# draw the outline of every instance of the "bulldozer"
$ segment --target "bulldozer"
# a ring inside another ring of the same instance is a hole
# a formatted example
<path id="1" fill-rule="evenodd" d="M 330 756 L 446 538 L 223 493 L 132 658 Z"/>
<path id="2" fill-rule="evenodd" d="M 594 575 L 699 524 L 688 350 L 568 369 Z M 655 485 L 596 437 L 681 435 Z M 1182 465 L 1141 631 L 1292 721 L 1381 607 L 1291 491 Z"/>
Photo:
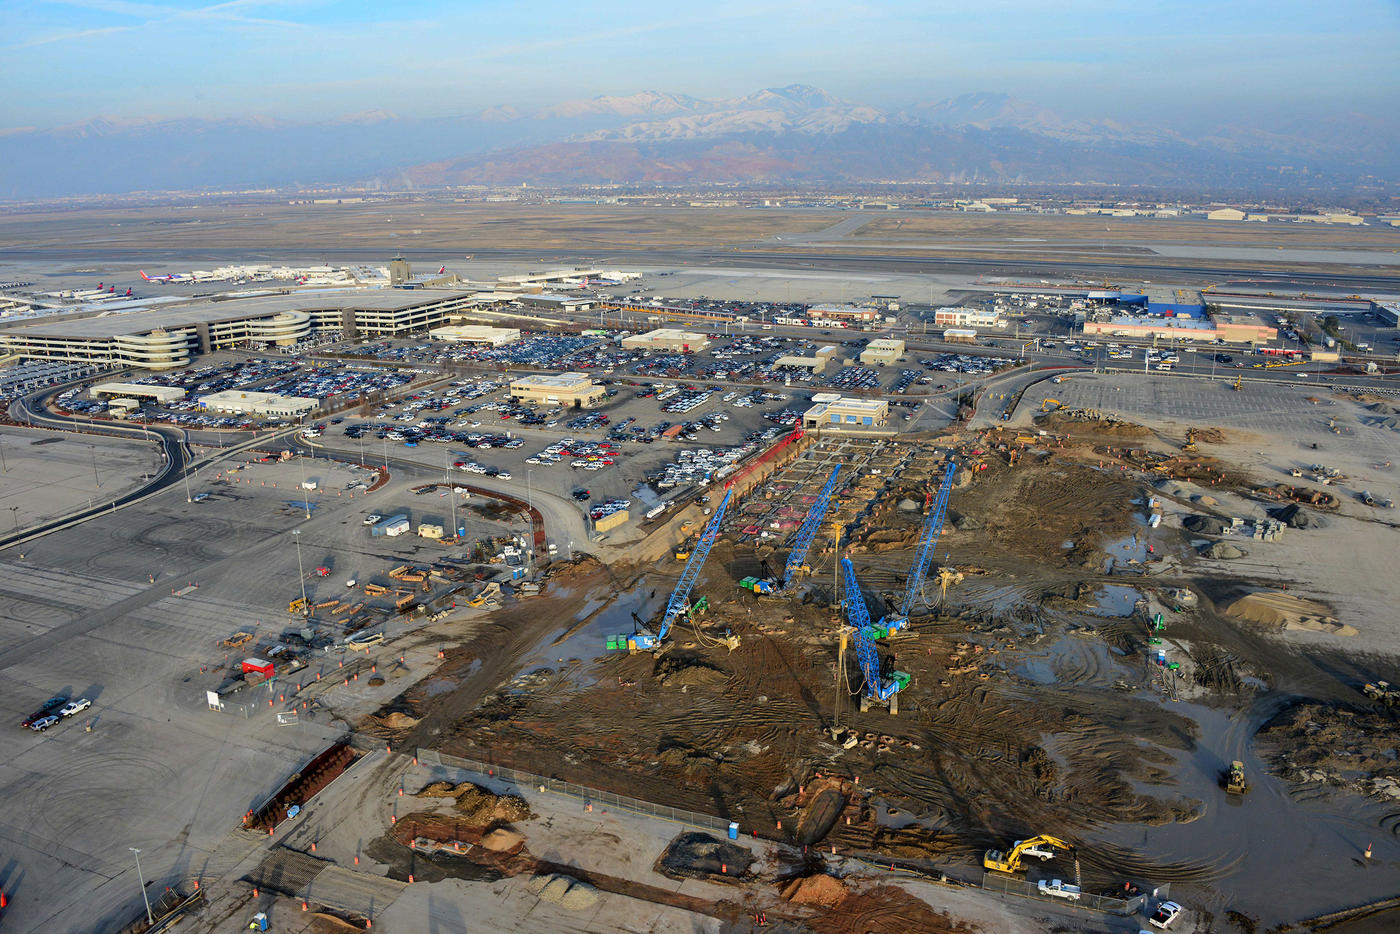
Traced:
<path id="1" fill-rule="evenodd" d="M 1225 790 L 1231 794 L 1243 795 L 1247 792 L 1247 787 L 1243 763 L 1238 760 L 1233 760 L 1223 779 Z"/>
<path id="2" fill-rule="evenodd" d="M 1198 450 L 1196 441 L 1197 435 L 1197 430 L 1193 427 L 1189 427 L 1186 432 L 1185 440 L 1181 450 L 1186 453 L 1194 453 Z"/>
<path id="3" fill-rule="evenodd" d="M 984 868 L 991 871 L 1013 874 L 1021 872 L 1023 857 L 1035 856 L 1044 861 L 1054 857 L 1058 849 L 1073 852 L 1074 848 L 1063 840 L 1049 835 L 1042 834 L 1029 839 L 1015 842 L 1009 851 L 987 850 L 984 856 Z"/>

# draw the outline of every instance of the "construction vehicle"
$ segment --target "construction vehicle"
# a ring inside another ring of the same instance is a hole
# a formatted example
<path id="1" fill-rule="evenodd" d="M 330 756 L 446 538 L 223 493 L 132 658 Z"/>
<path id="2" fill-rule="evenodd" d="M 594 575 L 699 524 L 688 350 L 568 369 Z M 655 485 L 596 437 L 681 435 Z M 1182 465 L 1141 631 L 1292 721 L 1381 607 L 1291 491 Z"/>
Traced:
<path id="1" fill-rule="evenodd" d="M 1046 849 L 1073 852 L 1074 848 L 1064 840 L 1048 835 L 1039 835 L 1029 839 L 1015 842 L 1009 851 L 989 850 L 984 854 L 984 866 L 985 870 L 1014 874 L 1022 871 L 1022 860 L 1029 855 L 1038 855 L 1043 860 L 1051 858 L 1043 855 Z"/>
<path id="2" fill-rule="evenodd" d="M 307 600 L 304 598 L 297 598 L 290 602 L 288 606 L 288 612 L 294 614 L 303 612 L 307 607 Z"/>
<path id="3" fill-rule="evenodd" d="M 659 651 L 677 620 L 683 617 L 690 619 L 697 613 L 708 608 L 708 601 L 703 598 L 693 606 L 690 601 L 690 594 L 697 581 L 706 559 L 717 538 L 732 495 L 732 487 L 726 493 L 706 525 L 670 597 L 655 634 L 638 630 L 630 636 L 624 635 L 608 637 L 605 647 L 610 650 L 626 650 L 633 653 L 646 650 Z M 731 650 L 737 646 L 737 637 L 727 635 L 726 640 Z"/>
<path id="4" fill-rule="evenodd" d="M 1182 451 L 1188 453 L 1193 453 L 1197 451 L 1197 430 L 1193 427 L 1189 427 L 1186 432 L 1185 441 L 1182 447 Z"/>
<path id="5" fill-rule="evenodd" d="M 1228 793 L 1241 795 L 1247 792 L 1247 787 L 1243 763 L 1238 760 L 1234 760 L 1223 777 L 1223 783 Z"/>
<path id="6" fill-rule="evenodd" d="M 1363 685 L 1362 690 L 1366 697 L 1387 706 L 1400 706 L 1400 689 L 1392 688 L 1387 681 L 1382 680 L 1374 683 L 1367 683 Z"/>
<path id="7" fill-rule="evenodd" d="M 930 507 L 921 534 L 915 559 L 909 575 L 903 597 L 896 612 L 887 615 L 872 627 L 877 638 L 885 638 L 907 628 L 914 603 L 919 595 L 943 525 L 957 467 L 956 461 L 949 460 L 937 498 Z"/>
<path id="8" fill-rule="evenodd" d="M 1064 403 L 1057 399 L 1047 397 L 1042 402 L 1040 412 L 1045 413 L 1052 410 L 1051 405 L 1056 409 L 1064 408 Z"/>
<path id="9" fill-rule="evenodd" d="M 1232 385 L 1232 389 L 1236 391 L 1242 391 L 1242 376 L 1238 376 Z"/>
<path id="10" fill-rule="evenodd" d="M 778 594 L 788 589 L 798 571 L 810 572 L 805 560 L 830 505 L 840 468 L 838 464 L 832 471 L 794 536 L 787 561 L 781 577 L 745 577 L 739 582 L 740 586 L 757 594 Z"/>
<path id="11" fill-rule="evenodd" d="M 910 682 L 911 676 L 904 672 L 892 671 L 887 679 L 883 675 L 865 600 L 849 558 L 841 558 L 844 589 L 843 607 L 846 623 L 841 629 L 838 668 L 841 677 L 845 674 L 845 655 L 849 640 L 854 640 L 858 662 L 863 678 L 860 701 L 860 711 L 865 712 L 875 703 L 887 706 L 892 717 L 898 715 L 898 695 Z"/>
<path id="12" fill-rule="evenodd" d="M 688 559 L 694 550 L 695 542 L 693 539 L 688 539 L 676 547 L 674 551 L 674 558 L 678 561 L 683 561 Z"/>

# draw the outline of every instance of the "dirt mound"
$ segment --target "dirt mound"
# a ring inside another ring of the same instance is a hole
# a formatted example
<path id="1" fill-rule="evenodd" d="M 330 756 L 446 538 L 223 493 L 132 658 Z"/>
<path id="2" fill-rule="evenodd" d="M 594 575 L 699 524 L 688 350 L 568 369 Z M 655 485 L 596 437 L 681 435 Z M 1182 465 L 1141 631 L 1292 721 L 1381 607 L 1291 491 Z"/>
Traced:
<path id="1" fill-rule="evenodd" d="M 311 916 L 310 934 L 358 934 L 365 929 L 344 919 L 325 912 L 315 912 Z"/>
<path id="2" fill-rule="evenodd" d="M 795 904 L 815 906 L 830 909 L 838 908 L 849 894 L 847 887 L 840 881 L 829 875 L 820 874 L 794 879 L 782 890 L 782 898 Z"/>
<path id="3" fill-rule="evenodd" d="M 1217 542 L 1201 548 L 1199 552 L 1202 557 L 1223 560 L 1237 559 L 1246 556 L 1247 552 L 1232 544 L 1221 542 Z"/>
<path id="4" fill-rule="evenodd" d="M 465 782 L 458 790 L 456 808 L 466 821 L 473 826 L 484 827 L 499 822 L 515 822 L 530 819 L 533 815 L 524 799 L 516 796 L 497 795 L 482 787 Z"/>
<path id="5" fill-rule="evenodd" d="M 959 531 L 974 531 L 982 529 L 983 525 L 981 521 L 972 516 L 959 513 L 950 510 L 947 514 L 948 520 L 955 529 Z"/>
<path id="6" fill-rule="evenodd" d="M 555 873 L 536 875 L 527 884 L 527 888 L 543 900 L 553 903 L 570 910 L 581 911 L 592 907 L 598 900 L 597 890 L 592 886 L 566 875 Z"/>
<path id="7" fill-rule="evenodd" d="M 393 711 L 386 715 L 369 718 L 383 727 L 392 730 L 410 729 L 420 723 L 420 719 L 399 711 Z"/>
<path id="8" fill-rule="evenodd" d="M 1183 526 L 1193 532 L 1209 535 L 1219 535 L 1223 534 L 1228 525 L 1222 520 L 1216 517 L 1201 515 L 1189 515 L 1183 521 Z"/>
<path id="9" fill-rule="evenodd" d="M 1321 602 L 1275 591 L 1262 591 L 1249 594 L 1234 601 L 1225 609 L 1228 615 L 1264 626 L 1287 630 L 1306 630 L 1345 636 L 1355 635 L 1358 631 L 1353 627 L 1338 623 L 1330 607 Z"/>
<path id="10" fill-rule="evenodd" d="M 662 686 L 670 688 L 713 685 L 725 682 L 729 679 L 729 674 L 699 658 L 665 656 L 657 663 L 654 674 Z"/>
<path id="11" fill-rule="evenodd" d="M 524 837 L 520 833 L 502 828 L 499 828 L 488 833 L 481 838 L 480 845 L 485 848 L 497 852 L 509 852 L 524 845 Z"/>
<path id="12" fill-rule="evenodd" d="M 1395 735 L 1400 722 L 1392 709 L 1359 709 L 1312 702 L 1305 702 L 1280 712 L 1258 734 L 1262 750 L 1270 764 L 1288 780 L 1301 783 L 1320 783 L 1382 798 L 1394 797 L 1396 780 L 1400 780 L 1400 765 L 1394 757 Z"/>
<path id="13" fill-rule="evenodd" d="M 1317 524 L 1315 519 L 1299 505 L 1295 503 L 1269 511 L 1270 517 L 1282 522 L 1292 528 L 1299 529 L 1305 529 L 1313 527 Z"/>
<path id="14" fill-rule="evenodd" d="M 1382 416 L 1400 415 L 1400 407 L 1389 401 L 1378 401 L 1366 407 L 1372 412 Z"/>
<path id="15" fill-rule="evenodd" d="M 456 809 L 462 816 L 464 824 L 475 827 L 486 827 L 496 823 L 518 821 L 528 819 L 533 815 L 524 799 L 517 796 L 498 795 L 471 782 L 455 784 L 443 780 L 426 785 L 415 797 L 430 798 L 456 798 Z"/>
<path id="16" fill-rule="evenodd" d="M 1036 422 L 1042 427 L 1055 431 L 1090 431 L 1100 435 L 1117 438 L 1135 438 L 1146 437 L 1149 433 L 1145 427 L 1134 423 L 1124 421 L 1114 416 L 1091 409 L 1083 410 L 1074 409 L 1057 411 L 1037 418 Z"/>
<path id="17" fill-rule="evenodd" d="M 671 878 L 737 878 L 743 875 L 754 860 L 753 854 L 747 849 L 734 843 L 725 842 L 701 832 L 688 832 L 680 835 L 670 843 L 658 861 L 657 870 Z"/>

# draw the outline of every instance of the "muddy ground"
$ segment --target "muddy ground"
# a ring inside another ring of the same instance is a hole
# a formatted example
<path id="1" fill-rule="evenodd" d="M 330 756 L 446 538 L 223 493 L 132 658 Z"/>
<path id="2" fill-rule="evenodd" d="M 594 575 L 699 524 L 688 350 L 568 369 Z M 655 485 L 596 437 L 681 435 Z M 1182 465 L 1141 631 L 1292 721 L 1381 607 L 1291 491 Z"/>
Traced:
<path id="1" fill-rule="evenodd" d="M 1380 830 L 1390 859 L 1400 832 L 1400 803 L 1385 796 L 1395 770 L 1396 719 L 1391 711 L 1357 710 L 1360 682 L 1398 674 L 1393 659 L 1350 656 L 1341 645 L 1301 651 L 1269 626 L 1228 616 L 1223 608 L 1265 584 L 1198 557 L 1195 535 L 1176 525 L 1147 523 L 1152 496 L 1170 508 L 1210 512 L 1209 502 L 1161 493 L 1163 480 L 1273 503 L 1271 485 L 1145 429 L 1062 420 L 1052 424 L 1070 436 L 1030 441 L 999 432 L 941 439 L 919 452 L 882 451 L 907 469 L 847 479 L 836 495 L 868 504 L 845 538 L 875 619 L 899 598 L 940 456 L 952 449 L 963 465 L 934 563 L 960 572 L 944 596 L 926 584 L 909 634 L 879 648 L 885 665 L 912 675 L 896 716 L 855 706 L 862 678 L 852 651 L 839 657 L 839 615 L 832 606 L 834 554 L 827 536 L 812 550 L 812 577 L 783 598 L 760 598 L 735 586 L 739 578 L 781 565 L 783 550 L 724 538 L 715 546 L 697 588 L 711 608 L 694 626 L 678 625 L 663 655 L 607 654 L 601 637 L 656 619 L 681 565 L 636 569 L 580 563 L 538 598 L 507 606 L 477 638 L 448 652 L 442 670 L 386 707 L 367 725 L 391 738 L 735 820 L 763 836 L 979 876 L 982 851 L 1042 832 L 1075 841 L 1085 888 L 1096 891 L 1125 882 L 1173 883 L 1236 927 L 1290 919 L 1246 883 L 1273 870 L 1239 854 L 1230 821 L 1305 820 L 1311 807 L 1330 820 L 1346 821 L 1345 809 L 1286 792 L 1324 770 L 1331 793 L 1362 799 L 1366 832 Z M 1266 790 L 1241 804 L 1228 800 L 1217 780 L 1231 759 L 1243 756 Z M 834 726 L 854 730 L 858 742 L 847 750 L 831 739 Z M 741 639 L 732 652 L 718 638 L 731 631 Z M 839 913 L 858 917 L 861 895 Z M 1155 664 L 1161 650 L 1176 668 Z"/>

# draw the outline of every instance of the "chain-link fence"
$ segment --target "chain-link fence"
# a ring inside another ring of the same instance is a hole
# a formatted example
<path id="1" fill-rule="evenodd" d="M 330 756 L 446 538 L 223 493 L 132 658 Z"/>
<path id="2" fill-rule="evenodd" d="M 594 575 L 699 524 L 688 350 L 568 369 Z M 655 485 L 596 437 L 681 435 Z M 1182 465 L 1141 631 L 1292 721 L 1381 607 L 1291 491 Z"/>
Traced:
<path id="1" fill-rule="evenodd" d="M 1060 904 L 1073 908 L 1078 908 L 1129 917 L 1143 908 L 1148 894 L 1141 890 L 1127 898 L 1110 895 L 1080 893 L 1070 896 L 1040 890 L 1040 883 L 996 873 L 983 873 L 981 885 L 985 890 Z M 1169 894 L 1169 886 L 1163 884 L 1154 890 L 1158 898 L 1166 898 Z"/>
<path id="2" fill-rule="evenodd" d="M 725 819 L 680 808 L 674 808 L 520 770 L 442 754 L 434 750 L 419 748 L 416 753 L 419 763 L 426 766 L 463 771 L 496 780 L 521 790 L 540 791 L 568 796 L 588 805 L 632 812 L 706 830 L 728 832 L 730 822 Z"/>

